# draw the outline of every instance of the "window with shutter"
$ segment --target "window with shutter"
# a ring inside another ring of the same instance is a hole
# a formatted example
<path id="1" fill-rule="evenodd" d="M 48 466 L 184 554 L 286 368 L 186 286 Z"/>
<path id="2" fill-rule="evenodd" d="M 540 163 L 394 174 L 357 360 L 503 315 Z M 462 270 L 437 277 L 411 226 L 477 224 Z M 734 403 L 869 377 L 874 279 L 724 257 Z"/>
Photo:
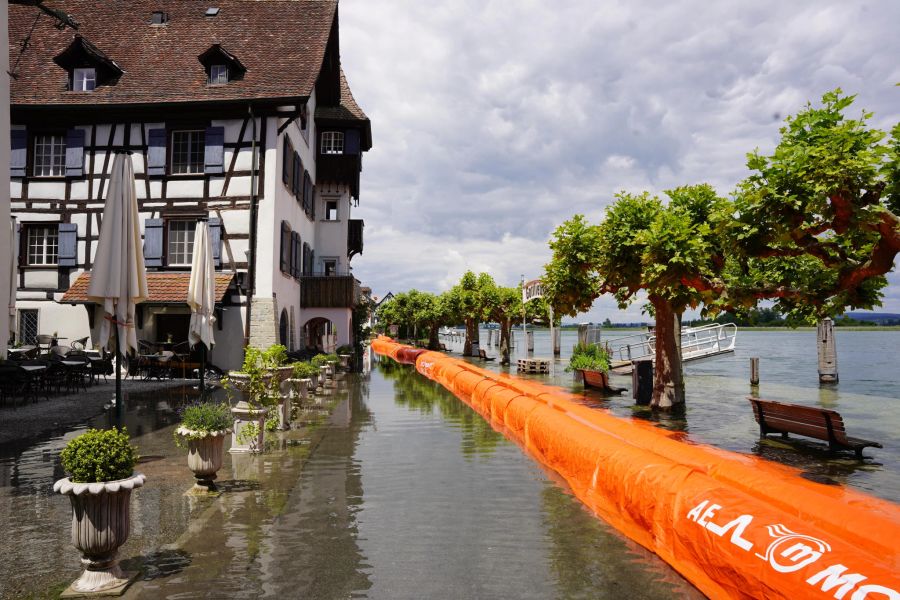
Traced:
<path id="1" fill-rule="evenodd" d="M 77 266 L 77 225 L 72 223 L 60 223 L 58 227 L 58 257 L 57 264 L 62 267 L 72 267 Z"/>
<path id="2" fill-rule="evenodd" d="M 208 174 L 220 174 L 224 173 L 224 127 L 220 126 L 206 127 L 205 134 L 205 149 L 204 172 Z"/>
<path id="3" fill-rule="evenodd" d="M 359 130 L 352 129 L 345 132 L 344 145 L 344 155 L 358 155 L 360 152 L 360 139 Z"/>
<path id="4" fill-rule="evenodd" d="M 291 142 L 286 134 L 283 139 L 283 150 L 282 173 L 282 180 L 288 189 L 293 189 L 293 155 L 294 151 Z"/>
<path id="5" fill-rule="evenodd" d="M 222 226 L 222 220 L 218 218 L 208 218 L 208 227 L 213 256 L 214 265 L 217 269 L 221 267 Z"/>
<path id="6" fill-rule="evenodd" d="M 150 129 L 148 133 L 148 147 L 147 162 L 148 174 L 152 176 L 165 175 L 166 171 L 166 160 L 167 138 L 166 129 Z"/>
<path id="7" fill-rule="evenodd" d="M 11 143 L 10 166 L 10 177 L 25 177 L 27 166 L 27 131 L 24 129 L 14 129 L 10 131 Z"/>
<path id="8" fill-rule="evenodd" d="M 282 273 L 289 274 L 290 270 L 290 240 L 291 230 L 289 225 L 286 221 L 282 221 L 281 228 L 280 253 L 280 269 Z"/>
<path id="9" fill-rule="evenodd" d="M 149 219 L 145 219 L 144 240 L 144 254 L 145 266 L 150 267 L 159 267 L 163 266 L 163 227 L 164 223 L 163 219 Z"/>
<path id="10" fill-rule="evenodd" d="M 294 278 L 299 278 L 301 274 L 301 265 L 300 261 L 301 257 L 300 238 L 299 234 L 296 232 L 292 232 L 291 257 L 291 273 Z"/>
<path id="11" fill-rule="evenodd" d="M 83 177 L 85 131 L 82 129 L 72 129 L 67 131 L 65 145 L 66 152 L 65 163 L 65 175 L 68 177 Z"/>
<path id="12" fill-rule="evenodd" d="M 293 171 L 292 192 L 296 199 L 301 199 L 301 187 L 302 179 L 301 175 L 302 171 L 302 165 L 299 153 L 294 152 L 293 161 Z"/>

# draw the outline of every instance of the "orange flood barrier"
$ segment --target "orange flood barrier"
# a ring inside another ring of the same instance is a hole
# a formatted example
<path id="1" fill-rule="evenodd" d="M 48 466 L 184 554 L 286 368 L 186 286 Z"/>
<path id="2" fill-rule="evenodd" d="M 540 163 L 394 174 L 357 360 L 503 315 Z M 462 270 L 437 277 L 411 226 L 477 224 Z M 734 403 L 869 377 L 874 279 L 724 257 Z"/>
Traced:
<path id="1" fill-rule="evenodd" d="M 414 350 L 381 336 L 371 344 L 377 353 L 415 364 L 418 371 L 453 392 L 508 437 L 516 441 L 537 460 L 564 477 L 577 497 L 611 525 L 664 559 L 707 595 L 714 598 L 835 598 L 839 600 L 900 600 L 900 562 L 896 546 L 900 541 L 900 509 L 896 504 L 839 486 L 822 485 L 801 478 L 797 470 L 759 458 L 683 441 L 684 434 L 662 430 L 645 421 L 624 419 L 573 401 L 572 395 L 553 387 L 489 371 L 437 352 Z"/>

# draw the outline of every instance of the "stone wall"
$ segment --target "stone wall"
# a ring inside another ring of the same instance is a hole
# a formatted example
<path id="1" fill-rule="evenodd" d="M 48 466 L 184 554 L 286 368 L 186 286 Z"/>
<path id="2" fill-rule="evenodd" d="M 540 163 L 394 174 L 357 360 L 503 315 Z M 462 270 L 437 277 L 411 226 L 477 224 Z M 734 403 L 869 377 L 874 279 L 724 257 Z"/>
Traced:
<path id="1" fill-rule="evenodd" d="M 278 343 L 278 316 L 279 312 L 277 300 L 273 298 L 264 298 L 254 297 L 252 300 L 250 332 L 250 336 L 249 345 L 261 348 L 267 348 L 272 345 Z"/>

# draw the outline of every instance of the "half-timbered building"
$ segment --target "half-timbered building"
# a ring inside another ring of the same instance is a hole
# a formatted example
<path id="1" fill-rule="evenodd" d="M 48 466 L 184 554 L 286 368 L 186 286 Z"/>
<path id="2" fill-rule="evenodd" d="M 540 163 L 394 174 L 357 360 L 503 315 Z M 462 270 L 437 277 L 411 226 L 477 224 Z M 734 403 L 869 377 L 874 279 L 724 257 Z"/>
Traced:
<path id="1" fill-rule="evenodd" d="M 352 341 L 352 309 L 359 297 L 359 282 L 353 277 L 349 259 L 362 251 L 363 222 L 350 216 L 358 202 L 362 153 L 372 147 L 370 122 L 353 98 L 340 63 L 337 2 L 329 0 L 151 0 L 45 0 L 76 18 L 79 29 L 57 29 L 52 19 L 25 6 L 10 5 L 11 139 L 10 165 L 12 213 L 18 218 L 20 249 L 17 312 L 19 338 L 26 342 L 37 334 L 54 334 L 72 340 L 90 335 L 94 311 L 85 294 L 99 234 L 110 166 L 115 152 L 130 152 L 135 171 L 150 295 L 137 314 L 138 337 L 151 343 L 186 340 L 189 314 L 185 301 L 195 223 L 208 219 L 216 262 L 218 327 L 213 362 L 224 369 L 239 364 L 244 344 L 328 348 Z"/>

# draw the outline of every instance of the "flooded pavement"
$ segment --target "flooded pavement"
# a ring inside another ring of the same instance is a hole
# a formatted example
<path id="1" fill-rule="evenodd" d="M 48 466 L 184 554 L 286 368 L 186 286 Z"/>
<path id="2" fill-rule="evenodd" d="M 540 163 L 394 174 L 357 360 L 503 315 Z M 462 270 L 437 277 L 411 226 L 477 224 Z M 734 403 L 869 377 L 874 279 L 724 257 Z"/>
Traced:
<path id="1" fill-rule="evenodd" d="M 564 487 L 459 400 L 409 367 L 384 362 L 366 376 L 347 376 L 330 398 L 333 411 L 304 414 L 305 427 L 276 436 L 278 442 L 260 456 L 228 456 L 220 476 L 223 492 L 218 498 L 200 500 L 182 495 L 193 482 L 183 454 L 171 440 L 178 407 L 190 397 L 155 397 L 131 401 L 125 417 L 144 458 L 140 467 L 149 480 L 132 498 L 132 536 L 120 552 L 124 567 L 142 570 L 141 579 L 127 592 L 125 598 L 462 598 L 662 598 L 703 596 L 657 557 L 628 540 L 589 513 Z M 58 465 L 58 450 L 77 430 L 0 458 L 4 474 L 0 503 L 14 555 L 1 563 L 2 597 L 55 597 L 79 572 L 78 555 L 69 542 L 69 507 L 66 499 L 51 493 L 52 482 L 62 475 Z"/>

